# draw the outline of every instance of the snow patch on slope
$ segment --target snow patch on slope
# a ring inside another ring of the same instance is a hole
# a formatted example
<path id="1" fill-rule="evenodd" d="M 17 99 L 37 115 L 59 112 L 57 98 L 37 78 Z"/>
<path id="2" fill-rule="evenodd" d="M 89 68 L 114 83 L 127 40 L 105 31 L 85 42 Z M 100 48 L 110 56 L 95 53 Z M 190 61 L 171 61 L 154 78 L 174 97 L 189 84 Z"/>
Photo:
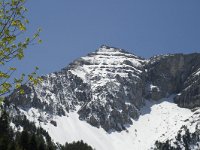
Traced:
<path id="1" fill-rule="evenodd" d="M 186 124 L 185 120 L 191 117 L 193 113 L 188 109 L 178 107 L 175 103 L 172 102 L 172 97 L 161 100 L 157 102 L 150 101 L 146 101 L 146 105 L 141 110 L 141 114 L 138 120 L 133 120 L 133 124 L 128 127 L 127 131 L 106 133 L 106 131 L 101 128 L 97 128 L 92 126 L 84 121 L 80 121 L 77 112 L 71 112 L 66 116 L 55 116 L 51 119 L 57 123 L 57 126 L 55 126 L 49 122 L 41 122 L 39 123 L 36 119 L 36 125 L 41 126 L 48 132 L 54 141 L 63 144 L 67 141 L 68 142 L 82 140 L 86 142 L 92 146 L 97 150 L 108 150 L 106 149 L 119 150 L 123 149 L 130 150 L 134 149 L 141 150 L 139 149 L 146 150 L 150 149 L 153 147 L 156 140 L 164 140 L 168 138 L 175 137 L 178 131 L 182 125 Z M 33 110 L 37 115 L 38 111 L 32 109 L 32 111 L 28 111 L 27 117 L 31 119 L 32 118 L 30 115 Z"/>
<path id="2" fill-rule="evenodd" d="M 193 74 L 196 76 L 200 75 L 200 68 Z"/>

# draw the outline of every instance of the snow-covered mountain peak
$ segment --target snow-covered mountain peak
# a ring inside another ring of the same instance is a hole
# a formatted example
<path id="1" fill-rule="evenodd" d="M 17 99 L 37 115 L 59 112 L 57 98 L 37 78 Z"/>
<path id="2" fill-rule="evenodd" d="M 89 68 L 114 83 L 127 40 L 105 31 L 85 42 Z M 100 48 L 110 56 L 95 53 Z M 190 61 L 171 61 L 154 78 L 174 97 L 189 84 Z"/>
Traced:
<path id="1" fill-rule="evenodd" d="M 52 114 L 66 115 L 67 112 L 74 111 L 79 105 L 79 109 L 78 111 L 80 119 L 85 120 L 92 125 L 97 127 L 101 127 L 108 131 L 112 129 L 120 131 L 126 128 L 124 124 L 131 124 L 133 119 L 137 118 L 139 114 L 139 109 L 143 104 L 144 100 L 142 96 L 144 91 L 144 85 L 143 81 L 144 75 L 144 64 L 145 60 L 127 52 L 121 49 L 106 46 L 102 46 L 98 51 L 89 54 L 74 61 L 70 65 L 59 72 L 55 72 L 44 77 L 41 84 L 36 86 L 32 85 L 27 88 L 26 96 L 20 97 L 20 96 L 16 99 L 32 99 L 31 101 L 34 105 L 34 107 L 47 111 Z M 23 107 L 27 107 L 33 104 L 27 104 L 27 100 L 20 102 Z"/>
<path id="2" fill-rule="evenodd" d="M 131 118 L 136 118 L 138 114 L 138 109 L 136 108 L 142 106 L 143 100 L 141 96 L 142 92 L 142 88 L 143 68 L 145 60 L 127 52 L 121 49 L 106 46 L 102 46 L 95 52 L 89 54 L 76 60 L 66 69 L 67 71 L 81 79 L 83 83 L 85 83 L 89 86 L 90 92 L 90 101 L 81 106 L 81 108 L 79 111 L 82 119 L 86 120 L 95 126 L 103 126 L 104 129 L 109 130 L 112 128 L 119 130 L 124 129 L 123 124 L 131 123 Z M 139 90 L 133 90 L 137 85 Z M 127 109 L 131 109 L 131 113 L 128 113 Z M 106 114 L 101 114 L 102 110 Z M 136 97 L 131 98 L 133 94 Z M 116 118 L 125 118 L 120 120 Z M 101 116 L 104 115 L 104 117 Z"/>
<path id="3" fill-rule="evenodd" d="M 170 134 L 175 135 L 179 129 L 185 123 L 180 120 L 180 126 L 176 128 L 177 119 L 179 119 L 179 112 L 183 120 L 189 117 L 185 115 L 187 111 L 189 116 L 192 112 L 188 109 L 182 109 L 177 106 L 191 108 L 200 107 L 200 54 L 190 54 L 186 55 L 182 54 L 166 55 L 153 57 L 149 60 L 143 59 L 122 49 L 107 46 L 103 45 L 96 51 L 91 53 L 74 61 L 61 71 L 52 73 L 43 77 L 42 83 L 35 85 L 28 85 L 24 86 L 25 94 L 20 96 L 16 91 L 7 98 L 23 113 L 30 112 L 27 117 L 34 111 L 34 115 L 33 119 L 39 121 L 48 132 L 55 134 L 51 130 L 58 132 L 55 128 L 59 129 L 59 135 L 62 131 L 60 129 L 65 129 L 63 123 L 65 123 L 74 129 L 75 124 L 85 124 L 88 128 L 98 132 L 104 129 L 105 135 L 111 136 L 118 134 L 120 138 L 115 140 L 125 139 L 123 135 L 131 134 L 130 141 L 133 147 L 139 145 L 139 150 L 144 144 L 148 137 L 155 139 L 149 142 L 145 149 L 154 143 L 156 139 L 160 138 L 161 134 L 167 134 L 168 127 L 173 127 Z M 148 101 L 145 106 L 149 112 L 143 113 L 142 108 L 145 104 L 145 99 L 157 101 L 168 96 L 175 94 L 175 104 L 171 98 L 171 102 L 163 102 L 148 107 Z M 73 112 L 75 122 L 70 120 L 70 116 Z M 73 133 L 79 136 L 79 132 L 75 129 Z M 172 121 L 167 119 L 172 115 Z M 93 144 L 88 138 L 87 142 Z M 159 129 L 163 122 L 164 126 Z M 56 116 L 61 119 L 53 118 Z M 49 125 L 53 127 L 50 130 Z M 162 129 L 166 133 L 161 132 Z M 67 120 L 71 121 L 70 124 Z"/>
<path id="4" fill-rule="evenodd" d="M 123 55 L 127 57 L 133 57 L 138 59 L 145 60 L 141 58 L 123 49 L 118 48 L 114 47 L 111 47 L 106 45 L 102 45 L 99 49 L 96 50 L 96 54 L 102 55 L 119 56 Z"/>
<path id="5" fill-rule="evenodd" d="M 98 49 L 95 51 L 98 53 L 109 53 L 107 54 L 111 53 L 109 54 L 116 53 L 129 53 L 124 50 L 119 48 L 107 46 L 108 45 L 103 45 Z"/>
<path id="6" fill-rule="evenodd" d="M 103 45 L 96 51 L 99 52 L 113 52 L 120 51 L 120 49 L 119 49 L 105 45 Z"/>
<path id="7" fill-rule="evenodd" d="M 124 77 L 128 77 L 128 73 L 133 73 L 133 75 L 137 75 L 136 76 L 142 72 L 143 65 L 145 61 L 145 60 L 127 52 L 121 49 L 110 47 L 103 45 L 95 52 L 91 53 L 84 57 L 82 57 L 73 62 L 69 69 L 72 73 L 76 75 L 82 79 L 86 82 L 91 79 L 95 76 L 100 76 L 103 78 L 108 78 L 113 77 L 113 78 L 117 75 Z"/>

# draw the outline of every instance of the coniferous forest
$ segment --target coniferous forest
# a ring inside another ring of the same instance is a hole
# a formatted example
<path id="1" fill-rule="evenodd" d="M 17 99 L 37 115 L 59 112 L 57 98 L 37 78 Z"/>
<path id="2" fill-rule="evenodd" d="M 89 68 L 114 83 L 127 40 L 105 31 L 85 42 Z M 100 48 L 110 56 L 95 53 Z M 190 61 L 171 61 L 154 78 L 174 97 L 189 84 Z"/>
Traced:
<path id="1" fill-rule="evenodd" d="M 23 127 L 23 131 L 22 132 L 16 131 L 16 132 L 11 128 L 9 114 L 5 111 L 1 111 L 0 120 L 0 150 L 58 150 L 56 149 L 65 150 L 92 150 L 92 147 L 82 141 L 75 142 L 71 143 L 66 143 L 65 145 L 55 144 L 52 140 L 48 133 L 43 129 L 42 128 L 38 128 L 32 123 L 27 120 L 25 116 L 21 118 L 16 118 L 12 120 L 16 125 L 16 126 L 20 126 L 19 125 Z"/>

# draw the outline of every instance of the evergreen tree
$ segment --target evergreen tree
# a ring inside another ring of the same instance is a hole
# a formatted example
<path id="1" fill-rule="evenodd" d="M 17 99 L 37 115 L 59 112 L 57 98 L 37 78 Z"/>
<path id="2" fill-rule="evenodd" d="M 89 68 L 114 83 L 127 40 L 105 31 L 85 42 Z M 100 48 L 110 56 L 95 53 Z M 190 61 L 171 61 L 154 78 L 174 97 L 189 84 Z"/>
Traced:
<path id="1" fill-rule="evenodd" d="M 181 141 L 181 136 L 180 132 L 179 132 L 176 138 L 178 141 Z"/>
<path id="2" fill-rule="evenodd" d="M 66 143 L 65 146 L 60 145 L 56 145 L 52 142 L 51 138 L 48 133 L 44 129 L 40 128 L 36 128 L 34 124 L 29 121 L 24 117 L 24 118 L 17 117 L 16 116 L 14 121 L 11 122 L 15 122 L 24 129 L 22 132 L 13 132 L 9 125 L 10 124 L 9 117 L 9 116 L 6 111 L 2 111 L 1 115 L 0 116 L 0 150 L 57 150 L 58 148 L 62 150 L 92 150 L 92 147 L 82 141 L 75 142 L 71 143 Z"/>
<path id="3" fill-rule="evenodd" d="M 65 146 L 64 150 L 93 150 L 92 147 L 85 143 L 81 140 L 81 141 L 70 143 L 71 144 L 66 143 Z"/>
<path id="4" fill-rule="evenodd" d="M 0 122 L 0 150 L 5 150 L 3 149 L 7 150 L 8 148 L 8 146 L 11 140 L 10 141 L 11 134 L 9 126 L 8 113 L 7 115 L 6 111 L 2 110 L 4 111 L 1 111 Z"/>
<path id="5" fill-rule="evenodd" d="M 44 142 L 41 142 L 39 145 L 39 146 L 38 150 L 45 150 L 45 146 Z"/>
<path id="6" fill-rule="evenodd" d="M 29 145 L 29 150 L 37 150 L 37 144 L 35 134 L 33 134 L 30 140 Z"/>
<path id="7" fill-rule="evenodd" d="M 15 142 L 12 142 L 11 146 L 10 146 L 9 150 L 16 150 L 16 147 Z"/>
<path id="8" fill-rule="evenodd" d="M 28 150 L 29 146 L 29 135 L 27 131 L 25 130 L 23 131 L 22 131 L 20 139 L 20 144 L 22 148 L 22 150 Z"/>

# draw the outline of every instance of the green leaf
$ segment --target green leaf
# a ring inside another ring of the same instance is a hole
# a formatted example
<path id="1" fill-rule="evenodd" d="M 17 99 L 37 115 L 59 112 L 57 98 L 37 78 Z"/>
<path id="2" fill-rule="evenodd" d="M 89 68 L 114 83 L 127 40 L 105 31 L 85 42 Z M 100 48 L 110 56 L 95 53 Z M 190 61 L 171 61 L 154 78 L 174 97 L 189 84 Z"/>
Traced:
<path id="1" fill-rule="evenodd" d="M 13 71 L 18 70 L 14 67 L 10 67 L 9 70 Z"/>
<path id="2" fill-rule="evenodd" d="M 17 57 L 20 61 L 24 56 L 24 54 L 23 49 L 19 49 L 18 52 Z"/>
<path id="3" fill-rule="evenodd" d="M 3 103 L 4 99 L 4 97 L 0 97 L 0 105 Z"/>
<path id="4" fill-rule="evenodd" d="M 1 92 L 1 94 L 4 93 L 9 92 L 11 87 L 12 87 L 10 83 L 6 82 L 4 82 L 1 86 L 0 94 Z"/>
<path id="5" fill-rule="evenodd" d="M 22 89 L 20 89 L 19 92 L 21 94 L 25 94 L 25 91 Z"/>
<path id="6" fill-rule="evenodd" d="M 38 68 L 36 65 L 35 70 L 39 70 L 39 66 Z"/>
<path id="7" fill-rule="evenodd" d="M 41 44 L 42 42 L 41 38 L 40 40 L 39 38 L 38 43 Z"/>
<path id="8" fill-rule="evenodd" d="M 29 24 L 29 20 L 25 19 L 25 23 Z"/>
<path id="9" fill-rule="evenodd" d="M 18 82 L 15 86 L 16 89 L 19 89 L 21 86 L 20 82 L 19 84 Z"/>
<path id="10" fill-rule="evenodd" d="M 11 77 L 7 74 L 0 71 L 0 79 L 3 78 L 8 78 Z"/>
<path id="11" fill-rule="evenodd" d="M 41 32 L 43 30 L 40 28 L 38 28 L 38 32 Z"/>
<path id="12" fill-rule="evenodd" d="M 22 24 L 21 25 L 20 23 L 19 28 L 21 31 L 26 31 L 26 27 Z"/>

